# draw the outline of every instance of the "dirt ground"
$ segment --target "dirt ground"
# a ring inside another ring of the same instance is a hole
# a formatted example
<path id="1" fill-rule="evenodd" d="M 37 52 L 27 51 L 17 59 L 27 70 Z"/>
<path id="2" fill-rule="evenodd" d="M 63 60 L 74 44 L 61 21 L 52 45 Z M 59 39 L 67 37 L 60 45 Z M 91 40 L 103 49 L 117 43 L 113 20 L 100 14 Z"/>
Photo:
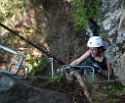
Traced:
<path id="1" fill-rule="evenodd" d="M 94 85 L 94 88 L 89 88 L 90 93 L 92 100 L 93 98 L 94 103 L 125 103 L 125 94 L 124 90 L 125 92 L 124 86 L 123 88 L 119 82 L 115 82 L 117 83 L 110 83 L 105 85 L 99 84 Z M 40 88 L 43 88 L 56 91 L 63 93 L 68 94 L 71 98 L 72 103 L 89 103 L 85 95 L 84 96 L 83 88 L 81 88 L 79 84 L 76 82 L 69 83 L 67 82 L 56 83 L 46 82 L 42 80 L 44 79 L 37 79 L 37 84 L 34 85 L 39 85 Z"/>
<path id="2" fill-rule="evenodd" d="M 50 83 L 44 83 L 46 82 L 42 83 L 43 82 L 43 79 L 42 82 L 41 81 L 42 80 L 38 80 L 38 82 L 37 83 L 39 84 L 34 84 L 37 85 L 39 85 L 40 88 L 43 88 L 55 91 L 66 94 L 68 94 L 72 100 L 71 99 L 72 103 L 89 103 L 84 94 L 83 90 L 80 86 L 79 84 L 75 83 L 52 83 L 48 82 Z M 41 82 L 40 84 L 39 82 Z"/>

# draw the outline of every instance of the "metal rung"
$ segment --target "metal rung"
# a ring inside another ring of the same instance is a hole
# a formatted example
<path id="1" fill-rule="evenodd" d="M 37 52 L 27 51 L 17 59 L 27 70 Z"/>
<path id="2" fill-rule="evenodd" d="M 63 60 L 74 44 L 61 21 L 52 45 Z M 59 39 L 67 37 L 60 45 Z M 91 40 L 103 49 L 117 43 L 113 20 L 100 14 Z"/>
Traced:
<path id="1" fill-rule="evenodd" d="M 66 67 L 79 68 L 84 70 L 84 75 L 88 72 L 86 71 L 92 72 L 92 79 L 94 83 L 95 81 L 95 72 L 94 67 L 86 65 L 73 66 L 71 65 L 64 65 L 61 67 L 61 71 L 64 71 L 62 70 Z M 110 75 L 109 71 L 107 71 L 108 75 L 108 80 L 110 80 Z"/>
<path id="2" fill-rule="evenodd" d="M 21 65 L 21 68 L 22 66 L 25 70 L 25 75 L 23 77 L 17 76 L 14 77 L 21 79 L 26 79 L 28 76 L 29 67 L 25 65 Z M 8 70 L 9 71 L 11 71 L 11 68 L 13 65 L 18 66 L 18 64 L 14 62 L 10 64 Z"/>
<path id="3" fill-rule="evenodd" d="M 28 66 L 22 64 L 23 62 L 24 56 L 20 53 L 10 48 L 6 47 L 2 45 L 0 45 L 0 48 L 14 54 L 18 56 L 20 57 L 18 58 L 20 58 L 18 63 L 11 63 L 8 68 L 8 70 L 0 70 L 0 72 L 8 74 L 13 76 L 17 75 L 20 70 L 21 67 L 23 66 L 25 68 L 26 72 L 26 75 L 22 78 L 26 79 L 28 75 L 28 70 L 29 70 Z M 17 67 L 15 72 L 10 72 L 12 65 L 16 65 Z"/>
<path id="4" fill-rule="evenodd" d="M 79 68 L 85 70 L 91 70 L 92 72 L 92 78 L 94 82 L 95 80 L 95 71 L 93 67 L 91 66 L 84 66 L 86 65 L 80 66 L 82 65 L 78 66 L 67 65 L 63 65 L 61 68 L 61 71 L 63 71 L 64 67 L 68 67 Z"/>

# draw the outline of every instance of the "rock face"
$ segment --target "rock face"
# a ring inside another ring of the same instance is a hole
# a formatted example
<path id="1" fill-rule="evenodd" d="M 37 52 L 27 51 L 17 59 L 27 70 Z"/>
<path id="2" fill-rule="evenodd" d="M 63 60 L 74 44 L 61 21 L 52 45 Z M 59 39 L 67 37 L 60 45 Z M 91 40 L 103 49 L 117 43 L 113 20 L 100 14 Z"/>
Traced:
<path id="1" fill-rule="evenodd" d="M 111 46 L 107 49 L 106 54 L 107 58 L 109 59 L 112 64 L 113 69 L 115 77 L 116 76 L 118 76 L 118 79 L 123 83 L 121 84 L 125 85 L 125 61 L 124 63 L 125 59 L 125 11 L 124 4 L 125 6 L 124 0 L 110 0 L 109 5 L 108 7 L 106 3 L 105 5 L 105 0 L 102 0 L 103 4 L 103 23 L 102 21 L 103 25 L 103 29 L 101 33 L 102 34 L 106 33 L 109 34 L 109 38 L 111 42 Z M 109 8 L 109 10 L 106 9 Z"/>
<path id="2" fill-rule="evenodd" d="M 71 102 L 68 97 L 67 98 L 65 93 L 65 95 L 54 91 L 46 90 L 39 89 L 27 84 L 22 81 L 19 82 L 19 80 L 14 79 L 7 76 L 3 76 L 5 75 L 1 76 L 0 81 L 0 103 L 71 103 Z"/>

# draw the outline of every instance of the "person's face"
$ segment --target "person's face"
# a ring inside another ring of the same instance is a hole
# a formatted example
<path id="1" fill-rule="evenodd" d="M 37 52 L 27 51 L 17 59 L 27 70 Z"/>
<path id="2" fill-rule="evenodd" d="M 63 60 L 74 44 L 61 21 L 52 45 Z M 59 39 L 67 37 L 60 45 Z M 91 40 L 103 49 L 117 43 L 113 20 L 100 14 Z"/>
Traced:
<path id="1" fill-rule="evenodd" d="M 99 49 L 95 47 L 89 47 L 90 52 L 92 56 L 92 57 L 96 57 L 99 53 Z"/>

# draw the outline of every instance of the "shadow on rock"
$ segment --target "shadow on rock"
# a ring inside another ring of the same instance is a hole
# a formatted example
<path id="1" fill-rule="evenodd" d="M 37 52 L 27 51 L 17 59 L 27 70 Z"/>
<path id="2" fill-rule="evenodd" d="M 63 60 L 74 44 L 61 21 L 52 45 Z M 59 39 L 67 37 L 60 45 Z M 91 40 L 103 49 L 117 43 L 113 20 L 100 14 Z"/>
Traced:
<path id="1" fill-rule="evenodd" d="M 49 90 L 37 88 L 28 84 L 23 81 L 21 81 L 19 80 L 8 76 L 2 75 L 0 78 L 0 103 L 71 103 L 70 98 L 64 94 L 57 92 Z"/>

